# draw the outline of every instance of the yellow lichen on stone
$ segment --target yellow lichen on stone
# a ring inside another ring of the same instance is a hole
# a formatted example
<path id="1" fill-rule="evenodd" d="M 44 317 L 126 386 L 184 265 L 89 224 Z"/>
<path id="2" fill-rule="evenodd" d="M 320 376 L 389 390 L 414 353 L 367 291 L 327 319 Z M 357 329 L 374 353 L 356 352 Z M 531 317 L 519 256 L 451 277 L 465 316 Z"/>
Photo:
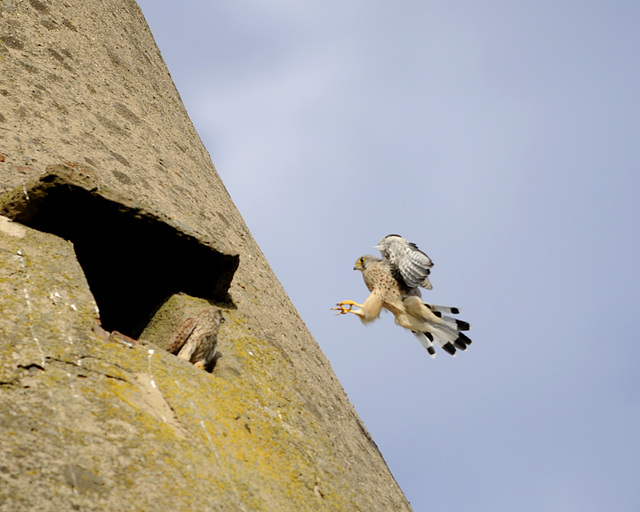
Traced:
<path id="1" fill-rule="evenodd" d="M 410 511 L 410 507 L 345 394 L 330 365 L 281 286 L 230 197 L 189 118 L 137 3 L 129 0 L 11 1 L 2 10 L 2 126 L 7 129 L 0 161 L 1 210 L 26 226 L 0 221 L 0 510 L 13 512 L 73 510 L 206 511 Z M 165 346 L 177 326 L 211 302 L 180 294 L 180 290 L 207 297 L 224 310 L 225 322 L 218 333 L 218 358 L 211 374 L 166 352 Z M 191 269 L 185 241 L 207 249 L 207 258 Z M 90 286 L 103 309 L 102 327 L 139 338 L 135 341 L 99 329 L 99 314 Z M 76 258 L 73 245 L 45 230 L 75 239 L 89 282 Z M 145 327 L 160 299 L 176 292 Z M 121 221 L 124 210 L 128 221 L 144 221 L 140 231 Z M 161 266 L 144 266 L 162 260 Z"/>

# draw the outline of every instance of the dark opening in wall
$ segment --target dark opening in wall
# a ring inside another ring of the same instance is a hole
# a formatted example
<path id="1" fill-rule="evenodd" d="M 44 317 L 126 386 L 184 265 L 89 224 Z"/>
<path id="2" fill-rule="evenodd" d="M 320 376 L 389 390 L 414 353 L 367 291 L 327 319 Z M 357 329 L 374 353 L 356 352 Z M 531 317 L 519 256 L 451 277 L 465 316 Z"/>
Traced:
<path id="1" fill-rule="evenodd" d="M 108 331 L 117 330 L 136 339 L 158 308 L 172 294 L 182 292 L 219 303 L 230 303 L 228 289 L 239 262 L 239 256 L 224 254 L 173 227 L 158 217 L 99 192 L 94 178 L 86 171 L 65 165 L 51 166 L 43 176 L 6 196 L 0 205 L 0 214 L 38 230 L 51 233 L 71 241 L 99 308 L 102 325 Z"/>

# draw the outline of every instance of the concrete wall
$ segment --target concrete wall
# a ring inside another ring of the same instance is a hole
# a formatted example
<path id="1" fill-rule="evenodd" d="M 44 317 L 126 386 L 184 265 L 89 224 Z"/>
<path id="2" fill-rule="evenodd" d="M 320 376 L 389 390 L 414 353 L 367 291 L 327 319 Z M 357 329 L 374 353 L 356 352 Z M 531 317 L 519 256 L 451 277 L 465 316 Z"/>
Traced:
<path id="1" fill-rule="evenodd" d="M 0 420 L 0 511 L 55 510 L 411 510 L 323 355 L 278 282 L 235 207 L 191 123 L 137 4 L 131 0 L 3 0 L 0 4 L 0 204 Z M 162 350 L 176 325 L 210 303 L 223 308 L 225 319 L 218 338 L 219 359 L 210 374 Z"/>

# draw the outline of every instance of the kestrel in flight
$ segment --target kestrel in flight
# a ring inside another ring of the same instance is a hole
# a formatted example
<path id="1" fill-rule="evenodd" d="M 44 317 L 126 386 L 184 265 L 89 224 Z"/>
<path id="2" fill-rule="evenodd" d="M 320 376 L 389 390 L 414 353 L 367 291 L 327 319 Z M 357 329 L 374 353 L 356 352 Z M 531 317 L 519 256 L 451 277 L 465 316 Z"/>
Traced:
<path id="1" fill-rule="evenodd" d="M 383 307 L 394 315 L 397 324 L 411 331 L 426 349 L 431 357 L 435 357 L 434 342 L 451 355 L 455 355 L 456 349 L 465 350 L 472 340 L 462 332 L 470 329 L 469 323 L 445 315 L 459 314 L 458 308 L 427 304 L 422 301 L 419 286 L 430 290 L 432 286 L 429 280 L 430 269 L 433 265 L 431 259 L 414 244 L 397 235 L 389 235 L 380 241 L 377 247 L 381 252 L 382 259 L 369 255 L 362 256 L 355 262 L 354 270 L 362 271 L 365 284 L 371 293 L 362 305 L 350 300 L 339 302 L 336 308 L 338 314 L 355 313 L 365 325 L 378 318 Z"/>

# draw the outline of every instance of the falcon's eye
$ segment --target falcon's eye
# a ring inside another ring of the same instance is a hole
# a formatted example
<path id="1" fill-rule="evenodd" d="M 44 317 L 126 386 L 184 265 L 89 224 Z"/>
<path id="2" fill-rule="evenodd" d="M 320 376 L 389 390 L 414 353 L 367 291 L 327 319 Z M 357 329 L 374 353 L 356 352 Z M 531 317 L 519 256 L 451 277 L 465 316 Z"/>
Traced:
<path id="1" fill-rule="evenodd" d="M 364 257 L 362 257 L 359 259 L 359 263 L 363 266 L 364 266 L 365 261 Z"/>

